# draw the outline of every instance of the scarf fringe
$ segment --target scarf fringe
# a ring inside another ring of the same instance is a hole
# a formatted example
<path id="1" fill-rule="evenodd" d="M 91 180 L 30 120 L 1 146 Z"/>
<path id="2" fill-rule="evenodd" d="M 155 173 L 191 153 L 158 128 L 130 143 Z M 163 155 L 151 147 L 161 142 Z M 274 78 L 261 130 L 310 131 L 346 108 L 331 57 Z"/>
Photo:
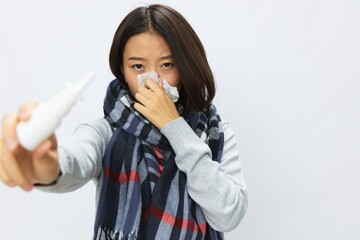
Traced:
<path id="1" fill-rule="evenodd" d="M 131 232 L 133 233 L 126 234 L 123 232 L 114 231 L 111 229 L 105 227 L 103 228 L 98 228 L 97 234 L 94 239 L 95 240 L 138 240 L 139 238 L 137 231 Z"/>

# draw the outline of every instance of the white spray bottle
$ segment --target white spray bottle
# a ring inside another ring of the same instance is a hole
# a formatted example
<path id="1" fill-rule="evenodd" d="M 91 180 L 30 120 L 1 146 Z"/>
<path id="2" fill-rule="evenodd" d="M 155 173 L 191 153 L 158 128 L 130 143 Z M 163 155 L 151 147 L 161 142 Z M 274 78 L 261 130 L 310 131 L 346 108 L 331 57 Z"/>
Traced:
<path id="1" fill-rule="evenodd" d="M 55 130 L 60 124 L 63 117 L 66 116 L 79 97 L 82 92 L 89 84 L 95 75 L 93 72 L 87 74 L 80 80 L 74 83 L 68 83 L 64 89 L 50 98 L 48 101 L 40 103 L 33 111 L 31 117 L 28 121 L 18 123 L 16 131 L 21 146 L 30 151 L 35 150 L 39 145 L 53 134 Z"/>

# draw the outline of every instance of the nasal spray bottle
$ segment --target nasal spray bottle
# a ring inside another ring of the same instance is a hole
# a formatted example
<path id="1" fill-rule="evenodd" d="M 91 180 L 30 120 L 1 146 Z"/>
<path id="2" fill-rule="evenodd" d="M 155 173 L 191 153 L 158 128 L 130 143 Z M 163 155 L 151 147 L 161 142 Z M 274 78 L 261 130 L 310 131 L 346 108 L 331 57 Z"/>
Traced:
<path id="1" fill-rule="evenodd" d="M 67 115 L 71 108 L 80 96 L 82 92 L 89 84 L 95 75 L 92 71 L 84 76 L 81 80 L 73 83 L 68 83 L 64 89 L 50 98 L 48 101 L 40 103 L 33 111 L 29 120 L 25 122 L 21 122 L 17 125 L 16 132 L 21 146 L 30 151 L 35 150 L 40 144 L 51 136 L 60 124 L 63 117 Z"/>

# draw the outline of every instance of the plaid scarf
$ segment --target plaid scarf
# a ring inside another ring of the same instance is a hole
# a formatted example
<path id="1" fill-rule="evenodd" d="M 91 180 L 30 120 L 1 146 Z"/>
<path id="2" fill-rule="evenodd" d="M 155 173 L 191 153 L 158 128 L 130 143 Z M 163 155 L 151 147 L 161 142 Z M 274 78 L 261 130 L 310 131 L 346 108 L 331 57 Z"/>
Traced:
<path id="1" fill-rule="evenodd" d="M 175 163 L 175 154 L 167 139 L 162 135 L 158 129 L 133 108 L 134 99 L 130 96 L 128 88 L 115 78 L 109 85 L 104 103 L 104 109 L 105 117 L 113 128 L 113 133 L 103 157 L 103 178 L 96 217 L 94 239 L 144 239 L 148 240 L 155 239 L 222 239 L 222 234 L 214 230 L 207 222 L 199 205 L 192 200 L 188 194 L 186 182 L 186 175 L 178 169 Z M 211 106 L 207 112 L 196 112 L 192 111 L 186 119 L 196 134 L 202 139 L 207 139 L 214 161 L 220 161 L 223 147 L 223 133 L 221 121 L 214 106 Z M 180 115 L 184 108 L 177 104 Z"/>

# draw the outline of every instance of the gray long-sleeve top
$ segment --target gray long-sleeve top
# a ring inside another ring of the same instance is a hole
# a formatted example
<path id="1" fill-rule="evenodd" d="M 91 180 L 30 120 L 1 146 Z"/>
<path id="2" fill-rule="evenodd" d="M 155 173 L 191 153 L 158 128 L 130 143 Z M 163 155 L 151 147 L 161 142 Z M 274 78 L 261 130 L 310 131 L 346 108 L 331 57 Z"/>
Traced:
<path id="1" fill-rule="evenodd" d="M 181 117 L 170 122 L 161 129 L 162 134 L 167 138 L 176 154 L 175 161 L 179 169 L 185 173 L 187 177 L 187 182 L 188 192 L 190 196 L 202 209 L 208 223 L 216 230 L 222 232 L 230 231 L 238 226 L 246 211 L 248 203 L 247 193 L 240 159 L 233 130 L 228 123 L 223 123 L 224 135 L 224 148 L 221 163 L 216 162 L 211 160 L 211 151 L 207 144 L 197 136 L 183 118 Z M 102 179 L 102 158 L 106 147 L 112 135 L 112 130 L 107 121 L 103 118 L 99 118 L 84 124 L 79 125 L 75 130 L 72 136 L 60 140 L 58 149 L 60 166 L 62 174 L 55 185 L 46 187 L 40 187 L 41 190 L 52 192 L 68 192 L 77 189 L 85 184 L 90 180 L 94 180 L 97 186 L 97 200 L 99 196 Z"/>

